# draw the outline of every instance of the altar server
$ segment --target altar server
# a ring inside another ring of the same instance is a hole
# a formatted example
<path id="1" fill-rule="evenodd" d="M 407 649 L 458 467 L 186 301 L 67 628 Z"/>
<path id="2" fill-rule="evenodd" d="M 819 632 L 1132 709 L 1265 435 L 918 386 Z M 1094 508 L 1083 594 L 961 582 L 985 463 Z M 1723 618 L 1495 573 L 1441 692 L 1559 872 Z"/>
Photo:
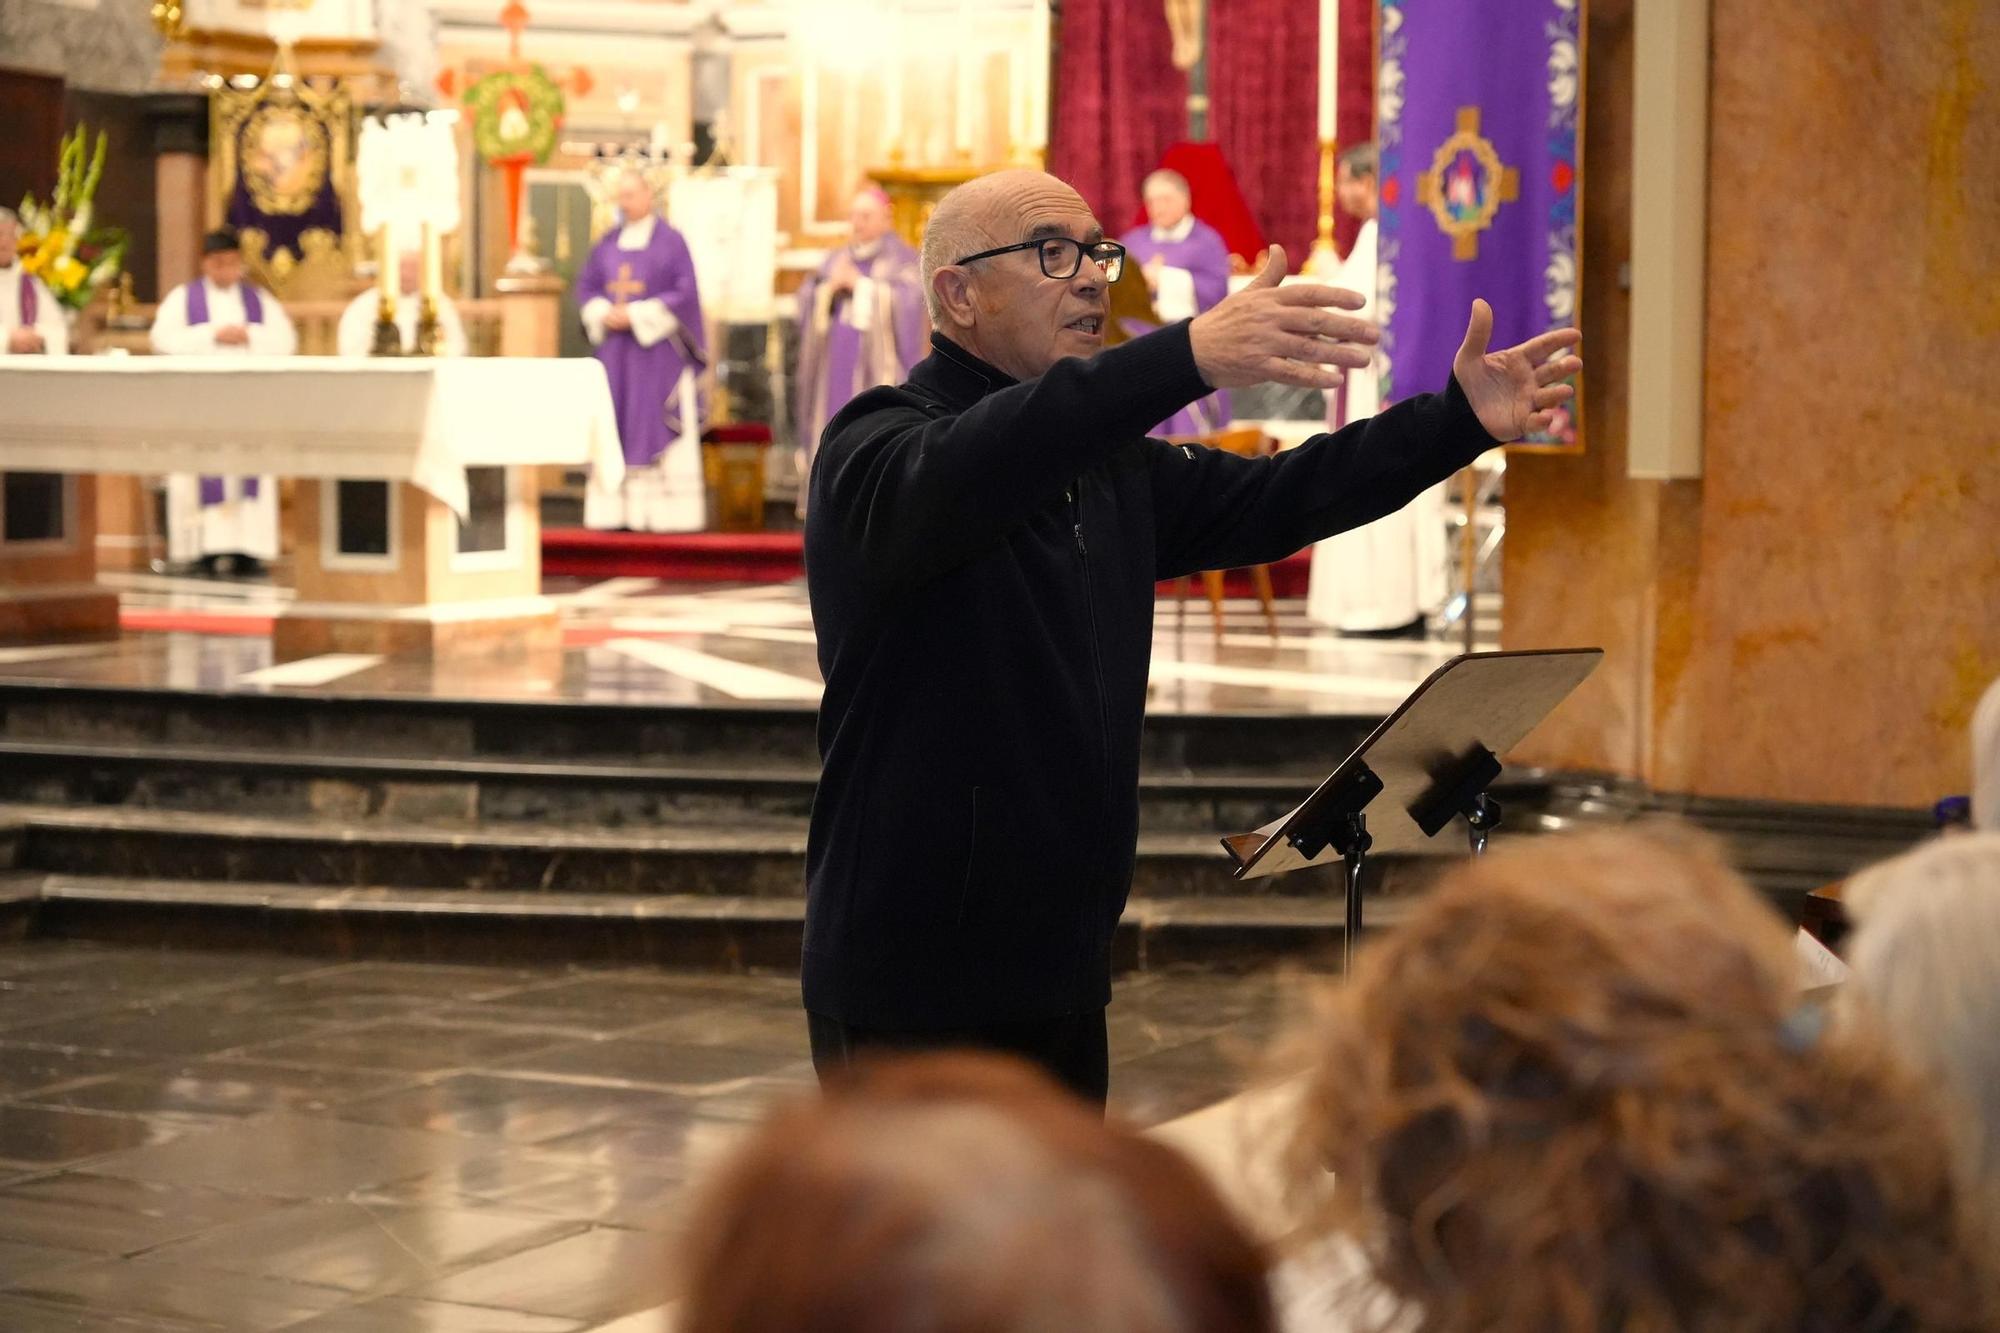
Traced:
<path id="1" fill-rule="evenodd" d="M 160 303 L 150 335 L 154 352 L 165 355 L 290 356 L 296 351 L 296 331 L 281 305 L 272 294 L 246 280 L 239 236 L 233 228 L 221 228 L 204 236 L 200 278 L 172 289 Z M 210 573 L 255 573 L 278 554 L 278 493 L 270 476 L 200 476 L 177 474 L 168 477 L 168 557 L 178 563 L 197 561 Z"/>

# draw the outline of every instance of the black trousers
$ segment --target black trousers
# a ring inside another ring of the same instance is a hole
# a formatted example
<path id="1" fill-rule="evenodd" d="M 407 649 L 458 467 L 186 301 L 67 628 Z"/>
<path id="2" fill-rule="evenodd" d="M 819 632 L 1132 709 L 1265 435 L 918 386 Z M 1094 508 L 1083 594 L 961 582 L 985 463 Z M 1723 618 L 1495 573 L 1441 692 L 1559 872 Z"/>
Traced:
<path id="1" fill-rule="evenodd" d="M 889 1030 L 854 1026 L 817 1013 L 807 1013 L 811 1052 L 816 1072 L 823 1079 L 873 1054 L 968 1048 L 1015 1055 L 1036 1064 L 1076 1095 L 1102 1107 L 1108 1096 L 1108 1045 L 1104 1009 L 1052 1019 L 924 1031 Z"/>

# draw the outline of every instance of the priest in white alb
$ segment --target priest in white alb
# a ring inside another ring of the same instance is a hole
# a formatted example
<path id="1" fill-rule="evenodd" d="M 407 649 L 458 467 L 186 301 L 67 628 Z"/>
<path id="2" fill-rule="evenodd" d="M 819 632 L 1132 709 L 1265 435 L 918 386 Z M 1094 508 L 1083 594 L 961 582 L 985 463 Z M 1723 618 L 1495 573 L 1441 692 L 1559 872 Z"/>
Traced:
<path id="1" fill-rule="evenodd" d="M 153 350 L 160 355 L 289 356 L 297 350 L 294 326 L 275 296 L 246 279 L 238 233 L 226 226 L 204 237 L 200 277 L 172 289 L 161 301 L 150 333 Z M 175 473 L 168 478 L 168 558 L 177 563 L 198 562 L 211 573 L 254 573 L 278 555 L 278 492 L 271 476 L 202 476 Z M 216 411 L 227 412 L 227 401 L 218 401 Z"/>
<path id="2" fill-rule="evenodd" d="M 879 187 L 870 185 L 855 195 L 850 212 L 851 235 L 847 244 L 835 248 L 797 292 L 800 345 L 795 419 L 806 470 L 829 420 L 863 389 L 901 382 L 911 366 L 928 354 L 928 326 L 918 252 L 893 231 L 891 201 Z M 808 488 L 801 486 L 798 508 L 803 517 Z"/>
<path id="3" fill-rule="evenodd" d="M 337 329 L 336 348 L 341 357 L 362 358 L 371 355 L 381 302 L 380 292 L 372 288 L 355 296 L 343 313 Z M 422 252 L 406 251 L 400 258 L 398 273 L 398 295 L 393 313 L 404 355 L 415 355 L 422 300 L 421 295 Z M 455 303 L 441 291 L 436 297 L 438 336 L 437 355 L 456 357 L 468 355 L 468 341 Z"/>
<path id="4" fill-rule="evenodd" d="M 21 226 L 18 216 L 10 209 L 0 208 L 0 355 L 62 355 L 68 352 L 68 328 L 61 306 L 41 279 L 27 272 L 18 257 Z"/>
<path id="5" fill-rule="evenodd" d="M 1420 638 L 1425 634 L 1428 614 L 1439 609 L 1447 596 L 1448 542 L 1443 483 L 1423 491 L 1402 510 L 1313 544 L 1306 612 L 1311 620 L 1357 637 Z M 1377 284 L 1377 175 L 1375 146 L 1363 143 L 1340 154 L 1336 171 L 1336 195 L 1342 207 L 1363 221 L 1355 242 L 1331 283 L 1368 298 L 1357 318 L 1374 319 Z M 1379 413 L 1379 364 L 1346 373 L 1342 388 L 1327 393 L 1329 430 Z"/>
<path id="6" fill-rule="evenodd" d="M 588 527 L 664 533 L 699 531 L 706 525 L 705 491 L 700 439 L 702 411 L 698 378 L 707 361 L 706 340 L 693 260 L 684 237 L 658 214 L 653 189 L 643 173 L 629 169 L 617 181 L 618 223 L 596 245 L 578 277 L 575 294 L 584 328 L 608 376 L 627 470 L 619 494 L 601 496 L 595 488 L 586 496 L 585 521 Z"/>

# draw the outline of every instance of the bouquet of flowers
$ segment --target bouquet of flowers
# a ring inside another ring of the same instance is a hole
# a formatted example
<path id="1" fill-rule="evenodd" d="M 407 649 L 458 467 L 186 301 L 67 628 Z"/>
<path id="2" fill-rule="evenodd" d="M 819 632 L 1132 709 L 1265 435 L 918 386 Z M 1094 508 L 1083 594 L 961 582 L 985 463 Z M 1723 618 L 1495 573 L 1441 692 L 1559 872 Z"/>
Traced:
<path id="1" fill-rule="evenodd" d="M 100 289 L 117 279 L 129 240 L 124 230 L 113 227 L 92 228 L 92 204 L 104 167 L 108 136 L 100 132 L 91 151 L 89 129 L 81 125 L 61 141 L 58 181 L 52 200 L 45 205 L 28 194 L 19 208 L 22 227 L 18 256 L 24 269 L 40 279 L 67 310 L 82 310 Z"/>

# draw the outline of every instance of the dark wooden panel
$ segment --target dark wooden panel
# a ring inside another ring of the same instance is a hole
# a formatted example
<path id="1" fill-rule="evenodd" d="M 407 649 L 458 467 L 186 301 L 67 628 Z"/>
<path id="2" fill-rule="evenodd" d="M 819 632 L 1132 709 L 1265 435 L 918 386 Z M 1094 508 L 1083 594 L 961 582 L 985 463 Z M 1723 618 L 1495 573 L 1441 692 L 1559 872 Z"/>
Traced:
<path id="1" fill-rule="evenodd" d="M 97 194 L 94 217 L 99 224 L 123 227 L 132 238 L 124 266 L 133 277 L 135 292 L 139 300 L 157 300 L 157 205 L 153 142 L 154 128 L 149 112 L 150 96 L 70 89 L 64 101 L 65 128 L 87 123 L 94 137 L 100 130 L 109 133 L 106 164 Z"/>
<path id="2" fill-rule="evenodd" d="M 0 67 L 0 124 L 8 128 L 0 138 L 0 203 L 13 208 L 29 190 L 44 198 L 53 191 L 63 120 L 64 81 L 58 76 Z"/>

